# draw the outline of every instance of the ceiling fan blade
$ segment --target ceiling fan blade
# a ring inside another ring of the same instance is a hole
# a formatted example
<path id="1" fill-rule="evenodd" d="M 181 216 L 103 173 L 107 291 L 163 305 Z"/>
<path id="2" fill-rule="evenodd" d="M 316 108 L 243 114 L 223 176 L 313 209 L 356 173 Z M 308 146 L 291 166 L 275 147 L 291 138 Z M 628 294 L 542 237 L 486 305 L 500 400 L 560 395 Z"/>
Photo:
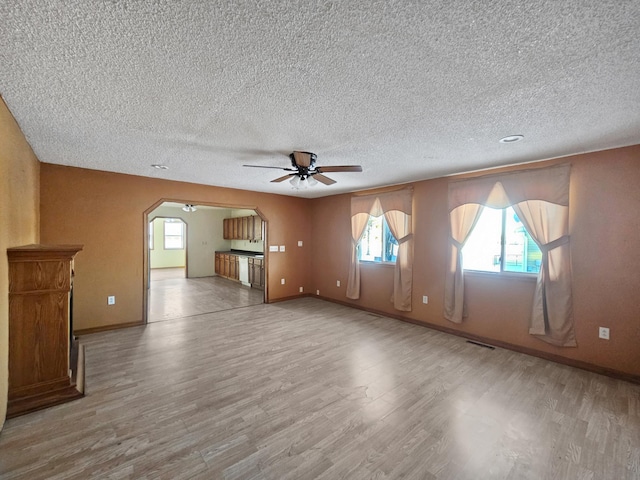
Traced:
<path id="1" fill-rule="evenodd" d="M 325 176 L 320 173 L 313 174 L 313 178 L 326 185 L 331 185 L 335 183 L 336 183 L 336 181 L 330 178 Z"/>
<path id="2" fill-rule="evenodd" d="M 359 165 L 349 165 L 347 166 L 329 166 L 323 167 L 317 166 L 316 169 L 321 172 L 362 172 L 362 167 Z"/>
<path id="3" fill-rule="evenodd" d="M 293 154 L 294 159 L 295 163 L 299 166 L 305 167 L 309 167 L 311 165 L 311 161 L 312 155 L 310 152 L 306 152 L 294 151 Z"/>
<path id="4" fill-rule="evenodd" d="M 289 174 L 275 179 L 270 182 L 274 183 L 281 182 L 288 179 L 295 174 Z"/>
<path id="5" fill-rule="evenodd" d="M 294 169 L 290 168 L 279 167 L 271 166 L 250 165 L 249 165 L 243 165 L 243 167 L 262 168 L 276 169 L 288 171 L 295 171 Z"/>

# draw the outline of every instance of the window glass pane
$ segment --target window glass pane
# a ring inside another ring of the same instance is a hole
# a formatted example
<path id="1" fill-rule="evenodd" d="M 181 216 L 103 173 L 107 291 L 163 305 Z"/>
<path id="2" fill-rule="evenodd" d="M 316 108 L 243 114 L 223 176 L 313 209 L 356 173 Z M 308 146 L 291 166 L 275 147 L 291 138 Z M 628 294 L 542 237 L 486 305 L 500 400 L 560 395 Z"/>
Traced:
<path id="1" fill-rule="evenodd" d="M 474 270 L 494 272 L 500 272 L 501 237 L 502 225 L 502 209 L 494 209 L 485 207 L 475 227 L 462 250 L 463 256 L 463 268 L 469 270 Z"/>
<path id="2" fill-rule="evenodd" d="M 358 258 L 363 261 L 380 262 L 395 262 L 397 257 L 398 249 L 398 242 L 392 234 L 383 215 L 379 217 L 369 217 L 368 221 L 358 247 Z"/>
<path id="3" fill-rule="evenodd" d="M 149 249 L 154 249 L 154 222 L 152 221 L 153 222 L 149 222 L 149 228 L 148 232 L 149 240 Z"/>
<path id="4" fill-rule="evenodd" d="M 184 224 L 180 220 L 172 219 L 167 219 L 164 224 L 164 249 L 184 249 L 183 234 L 183 228 Z"/>
<path id="5" fill-rule="evenodd" d="M 382 220 L 383 217 L 374 217 L 370 216 L 368 221 L 362 238 L 360 242 L 359 257 L 360 260 L 382 262 L 382 239 L 383 235 Z"/>
<path id="6" fill-rule="evenodd" d="M 380 217 L 383 218 L 384 236 L 384 261 L 389 262 L 395 262 L 397 258 L 398 248 L 398 243 L 391 231 L 384 217 Z"/>
<path id="7" fill-rule="evenodd" d="M 539 273 L 542 256 L 541 251 L 535 242 L 528 233 L 511 206 L 506 209 L 505 230 L 505 261 L 504 270 L 512 272 Z"/>

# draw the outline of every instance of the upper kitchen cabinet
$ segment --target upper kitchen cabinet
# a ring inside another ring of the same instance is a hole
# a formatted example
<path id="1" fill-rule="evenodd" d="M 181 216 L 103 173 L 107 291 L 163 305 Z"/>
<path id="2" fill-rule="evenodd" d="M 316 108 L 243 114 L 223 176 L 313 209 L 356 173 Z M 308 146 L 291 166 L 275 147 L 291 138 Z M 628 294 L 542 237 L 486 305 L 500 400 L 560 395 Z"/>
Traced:
<path id="1" fill-rule="evenodd" d="M 247 216 L 245 217 L 241 217 L 227 218 L 223 220 L 223 238 L 229 240 L 250 240 L 255 241 L 262 240 L 262 219 L 258 216 Z"/>

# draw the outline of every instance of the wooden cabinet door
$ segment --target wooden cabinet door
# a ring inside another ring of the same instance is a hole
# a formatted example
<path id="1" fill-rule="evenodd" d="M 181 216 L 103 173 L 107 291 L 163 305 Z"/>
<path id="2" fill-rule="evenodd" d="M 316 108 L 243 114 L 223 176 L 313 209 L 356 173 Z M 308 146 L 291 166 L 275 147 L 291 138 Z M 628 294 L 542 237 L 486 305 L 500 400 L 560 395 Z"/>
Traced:
<path id="1" fill-rule="evenodd" d="M 237 265 L 237 256 L 233 255 L 230 255 L 229 266 L 230 266 L 229 273 L 229 278 L 233 279 L 237 279 L 238 278 Z"/>
<path id="2" fill-rule="evenodd" d="M 230 238 L 229 233 L 229 227 L 230 223 L 228 218 L 224 218 L 226 219 L 223 219 L 223 237 L 224 239 L 228 239 Z"/>
<path id="3" fill-rule="evenodd" d="M 248 217 L 241 217 L 240 221 L 241 225 L 241 235 L 240 235 L 242 240 L 248 240 Z"/>
<path id="4" fill-rule="evenodd" d="M 247 218 L 247 230 L 246 239 L 249 240 L 254 240 L 254 216 L 250 216 L 245 218 Z"/>
<path id="5" fill-rule="evenodd" d="M 229 277 L 230 269 L 230 259 L 228 254 L 224 254 L 223 256 L 222 254 L 222 262 L 223 264 L 222 275 L 226 277 Z"/>
<path id="6" fill-rule="evenodd" d="M 260 288 L 264 287 L 264 274 L 263 259 L 254 259 L 253 265 L 251 265 L 252 269 L 253 278 L 252 285 Z"/>
<path id="7" fill-rule="evenodd" d="M 232 229 L 233 231 L 231 239 L 239 239 L 238 224 L 238 218 L 233 218 L 232 221 Z"/>
<path id="8" fill-rule="evenodd" d="M 261 217 L 257 216 L 253 216 L 254 229 L 253 236 L 253 240 L 257 241 L 262 240 L 262 222 L 263 224 Z"/>
<path id="9" fill-rule="evenodd" d="M 220 262 L 221 257 L 220 253 L 215 252 L 214 267 L 214 269 L 215 273 L 219 275 L 221 273 Z"/>
<path id="10" fill-rule="evenodd" d="M 251 284 L 255 283 L 254 278 L 254 258 L 249 258 L 248 261 L 248 271 L 249 277 L 248 281 L 250 285 Z"/>

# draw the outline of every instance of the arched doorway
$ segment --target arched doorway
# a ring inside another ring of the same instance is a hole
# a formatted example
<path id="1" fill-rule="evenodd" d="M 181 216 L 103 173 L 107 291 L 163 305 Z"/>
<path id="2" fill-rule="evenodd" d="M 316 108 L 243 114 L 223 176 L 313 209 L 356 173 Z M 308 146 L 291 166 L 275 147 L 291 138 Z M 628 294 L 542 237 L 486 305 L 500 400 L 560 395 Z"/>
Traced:
<path id="1" fill-rule="evenodd" d="M 247 262 L 246 256 L 260 258 L 266 269 L 264 250 L 266 227 L 260 219 L 261 233 L 260 240 L 228 238 L 225 228 L 230 218 L 239 217 L 259 216 L 259 212 L 252 209 L 237 208 L 167 201 L 162 201 L 145 212 L 145 236 L 147 240 L 145 260 L 145 319 L 148 323 L 190 317 L 263 303 L 266 298 L 266 288 L 251 283 L 240 276 L 234 279 L 217 272 L 216 253 L 235 253 Z M 157 263 L 158 246 L 168 244 L 174 248 L 180 247 L 180 225 L 183 225 L 183 241 L 185 264 L 182 276 L 176 262 L 176 251 L 164 252 L 165 263 Z M 173 262 L 168 258 L 174 254 Z"/>

